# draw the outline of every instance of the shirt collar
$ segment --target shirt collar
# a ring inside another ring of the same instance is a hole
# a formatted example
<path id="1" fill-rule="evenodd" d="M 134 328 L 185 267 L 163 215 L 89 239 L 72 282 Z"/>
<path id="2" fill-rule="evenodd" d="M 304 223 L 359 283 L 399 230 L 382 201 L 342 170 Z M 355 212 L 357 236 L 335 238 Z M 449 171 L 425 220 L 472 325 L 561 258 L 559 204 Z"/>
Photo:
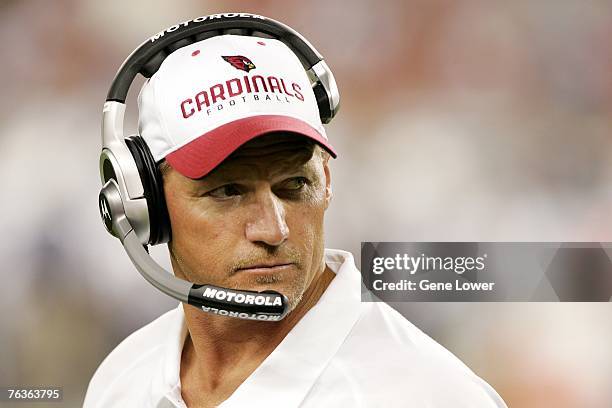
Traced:
<path id="1" fill-rule="evenodd" d="M 168 328 L 168 335 L 160 351 L 161 353 L 160 366 L 153 374 L 151 383 L 150 402 L 149 406 L 154 407 L 162 407 L 175 406 L 180 407 L 185 406 L 181 396 L 180 383 L 180 367 L 182 351 L 188 330 L 185 320 L 182 302 L 172 312 L 171 324 Z"/>
<path id="2" fill-rule="evenodd" d="M 220 407 L 226 408 L 250 406 L 298 406 L 341 345 L 358 319 L 361 287 L 361 275 L 355 266 L 352 254 L 345 251 L 325 249 L 325 262 L 336 275 L 317 303 L 301 319 L 275 349 L 251 375 L 236 390 Z M 153 376 L 151 394 L 151 406 L 160 406 L 159 402 L 172 402 L 177 406 L 184 406 L 181 396 L 180 381 L 180 366 L 182 349 L 187 333 L 182 303 L 175 310 L 176 316 L 163 350 L 160 369 Z"/>

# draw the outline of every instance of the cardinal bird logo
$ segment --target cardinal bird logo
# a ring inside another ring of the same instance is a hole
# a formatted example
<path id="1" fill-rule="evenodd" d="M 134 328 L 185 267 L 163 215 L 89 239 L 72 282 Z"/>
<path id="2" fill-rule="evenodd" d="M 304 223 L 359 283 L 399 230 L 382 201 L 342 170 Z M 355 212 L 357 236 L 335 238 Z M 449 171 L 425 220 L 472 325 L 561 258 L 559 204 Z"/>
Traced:
<path id="1" fill-rule="evenodd" d="M 238 55 L 233 56 L 222 56 L 222 58 L 233 66 L 237 69 L 242 70 L 248 72 L 256 67 L 250 59 L 244 56 Z"/>

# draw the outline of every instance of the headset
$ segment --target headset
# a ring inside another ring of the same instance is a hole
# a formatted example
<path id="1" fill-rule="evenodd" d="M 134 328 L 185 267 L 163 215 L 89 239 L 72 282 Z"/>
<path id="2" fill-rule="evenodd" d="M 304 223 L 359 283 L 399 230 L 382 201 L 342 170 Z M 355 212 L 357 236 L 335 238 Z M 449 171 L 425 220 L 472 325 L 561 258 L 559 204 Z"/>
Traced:
<path id="1" fill-rule="evenodd" d="M 132 262 L 145 279 L 164 293 L 182 302 L 196 306 L 207 312 L 244 319 L 278 321 L 288 314 L 288 300 L 283 294 L 273 291 L 260 292 L 222 288 L 218 286 L 195 284 L 176 277 L 157 263 L 148 253 L 148 246 L 170 242 L 171 236 L 170 222 L 163 191 L 163 181 L 158 167 L 147 145 L 139 135 L 124 137 L 124 116 L 128 91 L 138 73 L 149 79 L 159 68 L 165 58 L 175 50 L 198 41 L 225 34 L 242 35 L 276 39 L 286 44 L 297 56 L 308 74 L 317 103 L 322 123 L 329 123 L 338 111 L 340 99 L 334 76 L 322 57 L 312 45 L 295 30 L 273 19 L 249 13 L 226 13 L 203 16 L 174 25 L 149 38 L 128 56 L 118 71 L 109 89 L 103 109 L 102 132 L 102 149 L 100 157 L 100 175 L 103 186 L 99 195 L 99 210 L 107 231 L 120 240 Z"/>

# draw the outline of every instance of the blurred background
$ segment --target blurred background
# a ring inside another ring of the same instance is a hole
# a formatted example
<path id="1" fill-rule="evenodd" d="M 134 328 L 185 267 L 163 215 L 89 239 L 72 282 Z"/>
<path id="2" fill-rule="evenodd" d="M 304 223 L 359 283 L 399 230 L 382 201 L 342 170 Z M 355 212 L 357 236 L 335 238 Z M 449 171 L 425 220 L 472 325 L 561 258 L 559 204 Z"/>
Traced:
<path id="1" fill-rule="evenodd" d="M 612 5 L 609 1 L 554 0 L 495 2 L 482 0 L 338 1 L 187 1 L 1 0 L 0 28 L 2 64 L 0 110 L 0 229 L 2 233 L 0 252 L 0 385 L 64 386 L 64 402 L 47 406 L 80 407 L 88 382 L 100 362 L 126 336 L 177 304 L 157 291 L 134 270 L 118 241 L 106 234 L 97 211 L 101 110 L 109 84 L 122 61 L 138 44 L 167 26 L 202 15 L 227 11 L 253 12 L 281 20 L 302 33 L 319 49 L 334 72 L 343 98 L 340 113 L 326 131 L 341 156 L 333 163 L 334 200 L 326 218 L 326 246 L 349 250 L 359 259 L 360 241 L 612 241 Z M 407 303 L 393 305 L 424 331 L 453 352 L 500 393 L 510 407 L 612 407 L 612 308 L 609 303 Z M 128 133 L 136 132 L 136 111 L 132 103 L 125 120 Z M 134 102 L 142 79 L 132 87 L 130 102 Z M 166 263 L 164 246 L 153 251 Z"/>

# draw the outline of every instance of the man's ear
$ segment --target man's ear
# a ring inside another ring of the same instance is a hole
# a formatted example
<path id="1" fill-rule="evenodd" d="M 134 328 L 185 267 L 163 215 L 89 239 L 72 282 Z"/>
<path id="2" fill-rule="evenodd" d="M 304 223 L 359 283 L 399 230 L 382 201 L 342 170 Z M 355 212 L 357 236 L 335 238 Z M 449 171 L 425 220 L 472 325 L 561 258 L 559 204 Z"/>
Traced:
<path id="1" fill-rule="evenodd" d="M 324 154 L 322 159 L 323 163 L 323 167 L 325 176 L 325 209 L 327 209 L 331 201 L 333 194 L 331 182 L 331 175 L 329 166 L 329 162 L 330 154 Z"/>

